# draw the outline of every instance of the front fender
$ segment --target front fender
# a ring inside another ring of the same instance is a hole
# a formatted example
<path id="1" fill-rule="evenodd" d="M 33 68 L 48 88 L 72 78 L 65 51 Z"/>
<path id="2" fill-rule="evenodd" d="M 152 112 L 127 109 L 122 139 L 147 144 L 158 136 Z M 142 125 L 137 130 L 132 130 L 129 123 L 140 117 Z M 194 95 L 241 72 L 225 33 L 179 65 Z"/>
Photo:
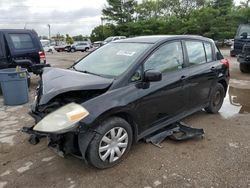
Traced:
<path id="1" fill-rule="evenodd" d="M 110 116 L 120 113 L 128 114 L 131 118 L 132 116 L 133 121 L 137 122 L 138 117 L 137 117 L 135 112 L 137 107 L 138 99 L 138 92 L 134 85 L 130 85 L 122 88 L 117 88 L 119 89 L 109 91 L 97 97 L 83 103 L 82 106 L 89 111 L 89 115 L 79 123 L 83 126 L 87 126 L 91 128 L 95 128 L 101 121 Z"/>

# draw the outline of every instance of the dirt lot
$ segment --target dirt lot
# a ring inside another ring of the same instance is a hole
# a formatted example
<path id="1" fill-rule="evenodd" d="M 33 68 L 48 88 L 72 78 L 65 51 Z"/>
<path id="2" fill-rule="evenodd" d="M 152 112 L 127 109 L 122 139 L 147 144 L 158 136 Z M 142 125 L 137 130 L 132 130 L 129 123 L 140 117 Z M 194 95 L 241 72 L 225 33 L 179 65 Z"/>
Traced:
<path id="1" fill-rule="evenodd" d="M 113 168 L 106 170 L 98 170 L 86 165 L 80 160 L 72 157 L 64 158 L 59 157 L 47 147 L 46 140 L 35 146 L 29 144 L 27 140 L 29 136 L 20 132 L 20 128 L 26 125 L 30 125 L 34 123 L 27 113 L 30 109 L 30 105 L 34 96 L 34 89 L 38 78 L 33 76 L 30 92 L 30 103 L 22 106 L 12 107 L 3 106 L 3 99 L 0 95 L 0 188 L 5 187 L 66 187 L 70 188 L 77 187 L 115 187 L 119 188 L 126 187 L 179 187 L 250 187 L 250 113 L 250 74 L 243 74 L 239 71 L 237 62 L 235 58 L 230 58 L 231 62 L 231 78 L 229 91 L 219 115 L 209 115 L 202 111 L 198 112 L 187 118 L 183 121 L 195 127 L 200 127 L 205 129 L 205 135 L 204 139 L 199 139 L 183 142 L 175 142 L 167 140 L 162 143 L 163 148 L 158 148 L 152 145 L 141 142 L 133 146 L 129 156 L 119 165 Z M 52 66 L 65 68 L 72 64 L 74 61 L 84 55 L 84 53 L 57 53 L 47 55 L 47 60 Z M 222 50 L 223 54 L 229 58 L 229 50 Z"/>

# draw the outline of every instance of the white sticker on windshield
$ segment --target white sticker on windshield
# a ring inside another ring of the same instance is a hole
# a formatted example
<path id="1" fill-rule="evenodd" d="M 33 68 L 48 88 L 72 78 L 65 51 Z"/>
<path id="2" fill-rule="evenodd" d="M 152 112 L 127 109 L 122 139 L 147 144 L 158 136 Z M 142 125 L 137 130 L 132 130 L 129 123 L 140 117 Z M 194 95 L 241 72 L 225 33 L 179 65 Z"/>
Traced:
<path id="1" fill-rule="evenodd" d="M 120 51 L 117 52 L 116 55 L 128 56 L 132 56 L 137 52 L 132 52 L 120 50 Z"/>

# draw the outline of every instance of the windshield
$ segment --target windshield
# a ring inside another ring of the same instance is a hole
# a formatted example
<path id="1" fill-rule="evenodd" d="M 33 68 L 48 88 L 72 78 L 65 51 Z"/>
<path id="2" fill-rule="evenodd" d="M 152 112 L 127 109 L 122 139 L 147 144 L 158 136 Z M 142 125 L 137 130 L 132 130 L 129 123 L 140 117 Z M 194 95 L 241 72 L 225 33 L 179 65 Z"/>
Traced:
<path id="1" fill-rule="evenodd" d="M 250 37 L 250 25 L 241 25 L 239 28 L 237 35 L 240 36 L 244 33 L 247 33 L 248 37 Z"/>
<path id="2" fill-rule="evenodd" d="M 108 44 L 100 48 L 84 58 L 73 67 L 75 70 L 83 72 L 91 73 L 99 75 L 101 75 L 109 77 L 116 77 L 120 75 L 127 70 L 130 65 L 133 64 L 137 57 L 138 57 L 152 44 L 138 43 L 108 43 Z"/>

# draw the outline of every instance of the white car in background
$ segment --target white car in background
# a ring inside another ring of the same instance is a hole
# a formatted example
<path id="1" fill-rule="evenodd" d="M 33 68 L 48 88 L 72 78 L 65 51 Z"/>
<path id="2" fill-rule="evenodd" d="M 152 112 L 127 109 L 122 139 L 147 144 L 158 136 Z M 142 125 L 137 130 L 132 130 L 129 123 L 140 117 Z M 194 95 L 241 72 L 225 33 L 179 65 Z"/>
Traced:
<path id="1" fill-rule="evenodd" d="M 82 41 L 80 42 L 76 42 L 73 44 L 71 46 L 70 50 L 71 52 L 80 51 L 85 52 L 83 51 L 88 51 L 91 47 L 90 43 L 87 41 Z"/>
<path id="2" fill-rule="evenodd" d="M 124 39 L 126 39 L 126 36 L 111 36 L 107 38 L 103 41 L 103 44 L 106 44 L 113 41 Z"/>
<path id="3" fill-rule="evenodd" d="M 54 46 L 52 46 L 49 40 L 40 40 L 40 41 L 45 52 L 51 52 L 51 54 L 54 50 Z"/>

